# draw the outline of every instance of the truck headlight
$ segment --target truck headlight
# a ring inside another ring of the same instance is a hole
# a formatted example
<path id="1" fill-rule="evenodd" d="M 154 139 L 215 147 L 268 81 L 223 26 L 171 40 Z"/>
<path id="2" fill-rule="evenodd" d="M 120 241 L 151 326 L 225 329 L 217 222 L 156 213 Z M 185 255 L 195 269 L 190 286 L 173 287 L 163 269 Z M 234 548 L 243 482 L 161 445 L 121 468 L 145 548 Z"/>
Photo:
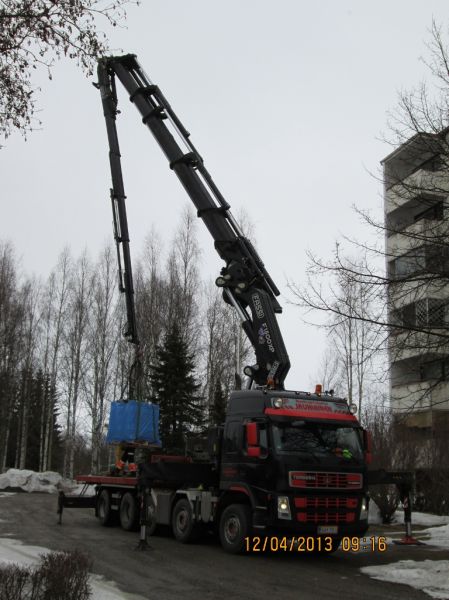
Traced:
<path id="1" fill-rule="evenodd" d="M 279 519 L 291 519 L 291 513 L 290 509 L 289 500 L 287 496 L 278 496 L 277 508 L 278 516 Z"/>
<path id="2" fill-rule="evenodd" d="M 362 500 L 360 511 L 360 520 L 364 520 L 368 519 L 368 513 L 369 499 L 365 497 Z"/>

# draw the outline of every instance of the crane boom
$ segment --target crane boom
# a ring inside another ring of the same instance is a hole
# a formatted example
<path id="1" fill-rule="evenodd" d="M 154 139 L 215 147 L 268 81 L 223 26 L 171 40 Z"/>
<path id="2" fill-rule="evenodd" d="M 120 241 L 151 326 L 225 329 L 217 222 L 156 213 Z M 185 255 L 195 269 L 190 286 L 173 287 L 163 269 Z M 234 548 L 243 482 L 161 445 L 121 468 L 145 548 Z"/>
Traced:
<path id="1" fill-rule="evenodd" d="M 202 219 L 213 238 L 216 250 L 225 263 L 215 283 L 223 289 L 224 299 L 236 309 L 242 322 L 242 326 L 254 349 L 257 364 L 245 367 L 244 373 L 259 385 L 267 385 L 279 389 L 284 389 L 284 381 L 290 367 L 289 359 L 275 315 L 283 311 L 276 298 L 279 291 L 250 240 L 244 236 L 232 214 L 229 205 L 218 189 L 204 165 L 203 159 L 190 140 L 190 135 L 183 125 L 158 87 L 152 83 L 143 70 L 134 55 L 100 58 L 98 65 L 98 84 L 101 94 L 110 150 L 109 154 L 113 186 L 111 193 L 120 272 L 122 255 L 125 269 L 120 275 L 120 289 L 125 293 L 128 319 L 127 335 L 134 344 L 138 342 L 135 314 L 131 266 L 124 190 L 116 125 L 117 101 L 115 78 L 119 79 L 142 117 L 142 121 L 150 130 L 169 162 L 170 169 L 174 171 L 197 209 L 198 216 Z"/>

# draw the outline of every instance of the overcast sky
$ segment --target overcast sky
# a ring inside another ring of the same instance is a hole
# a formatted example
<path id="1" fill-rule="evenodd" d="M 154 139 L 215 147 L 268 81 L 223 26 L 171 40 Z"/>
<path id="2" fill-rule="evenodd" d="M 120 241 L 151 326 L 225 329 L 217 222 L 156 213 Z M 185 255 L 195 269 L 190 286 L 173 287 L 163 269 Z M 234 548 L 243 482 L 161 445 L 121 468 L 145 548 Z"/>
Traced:
<path id="1" fill-rule="evenodd" d="M 294 0 L 141 0 L 141 5 L 128 10 L 127 28 L 110 30 L 113 48 L 134 53 L 152 80 L 159 85 L 188 130 L 210 173 L 236 213 L 243 207 L 255 225 L 258 251 L 282 293 L 284 313 L 279 319 L 293 366 L 286 383 L 291 389 L 310 389 L 324 350 L 323 332 L 302 323 L 300 310 L 287 304 L 286 278 L 302 283 L 305 276 L 305 251 L 309 249 L 328 257 L 336 240 L 343 235 L 369 236 L 351 209 L 352 204 L 382 214 L 381 186 L 369 172 L 378 173 L 379 161 L 392 150 L 380 139 L 388 109 L 394 107 L 397 91 L 418 84 L 426 70 L 419 59 L 424 53 L 432 17 L 445 25 L 449 20 L 447 0 L 316 1 Z M 39 96 L 43 129 L 30 135 L 26 143 L 18 134 L 10 138 L 1 153 L 1 201 L 0 238 L 13 241 L 25 271 L 47 276 L 63 247 L 68 244 L 76 256 L 86 247 L 93 256 L 112 235 L 109 193 L 110 181 L 106 135 L 99 94 L 73 63 L 65 60 L 56 65 L 53 82 L 38 72 L 35 82 L 43 88 Z M 138 255 L 152 224 L 169 243 L 184 206 L 190 202 L 153 139 L 125 94 L 121 93 L 119 128 L 133 257 Z M 213 280 L 221 266 L 208 233 L 199 222 L 203 272 Z"/>

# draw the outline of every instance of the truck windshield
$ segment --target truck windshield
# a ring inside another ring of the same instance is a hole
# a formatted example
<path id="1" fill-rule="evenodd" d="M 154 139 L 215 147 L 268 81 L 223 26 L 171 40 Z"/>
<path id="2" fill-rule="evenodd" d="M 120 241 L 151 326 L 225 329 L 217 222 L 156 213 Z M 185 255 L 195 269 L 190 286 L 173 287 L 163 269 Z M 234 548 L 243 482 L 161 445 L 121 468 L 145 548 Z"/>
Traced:
<path id="1" fill-rule="evenodd" d="M 275 449 L 278 454 L 307 454 L 319 457 L 332 455 L 348 461 L 354 459 L 358 461 L 363 458 L 363 452 L 360 431 L 355 428 L 321 424 L 301 421 L 296 423 L 280 424 L 272 424 L 273 440 Z"/>

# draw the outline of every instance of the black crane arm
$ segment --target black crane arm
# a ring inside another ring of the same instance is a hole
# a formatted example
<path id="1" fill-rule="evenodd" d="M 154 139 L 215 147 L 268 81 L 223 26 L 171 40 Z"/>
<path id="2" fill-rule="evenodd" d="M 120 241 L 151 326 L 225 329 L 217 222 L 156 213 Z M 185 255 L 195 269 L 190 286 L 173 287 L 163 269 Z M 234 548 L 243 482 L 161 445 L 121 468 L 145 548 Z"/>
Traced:
<path id="1" fill-rule="evenodd" d="M 213 237 L 216 250 L 225 263 L 216 282 L 223 290 L 225 300 L 237 309 L 244 330 L 254 348 L 256 356 L 256 365 L 245 367 L 245 374 L 260 385 L 271 385 L 282 390 L 290 364 L 276 316 L 282 309 L 276 298 L 280 293 L 252 244 L 243 234 L 230 211 L 230 207 L 220 192 L 206 169 L 202 158 L 189 139 L 190 135 L 178 118 L 159 88 L 150 81 L 134 55 L 101 58 L 98 65 L 98 86 L 101 92 L 110 148 L 110 161 L 113 185 L 111 195 L 119 229 L 116 233 L 118 249 L 123 248 L 124 276 L 120 283 L 126 294 L 129 337 L 137 336 L 126 218 L 125 199 L 116 126 L 117 100 L 115 85 L 115 76 L 120 80 L 142 117 L 142 121 L 149 128 L 195 206 L 198 214 Z"/>

